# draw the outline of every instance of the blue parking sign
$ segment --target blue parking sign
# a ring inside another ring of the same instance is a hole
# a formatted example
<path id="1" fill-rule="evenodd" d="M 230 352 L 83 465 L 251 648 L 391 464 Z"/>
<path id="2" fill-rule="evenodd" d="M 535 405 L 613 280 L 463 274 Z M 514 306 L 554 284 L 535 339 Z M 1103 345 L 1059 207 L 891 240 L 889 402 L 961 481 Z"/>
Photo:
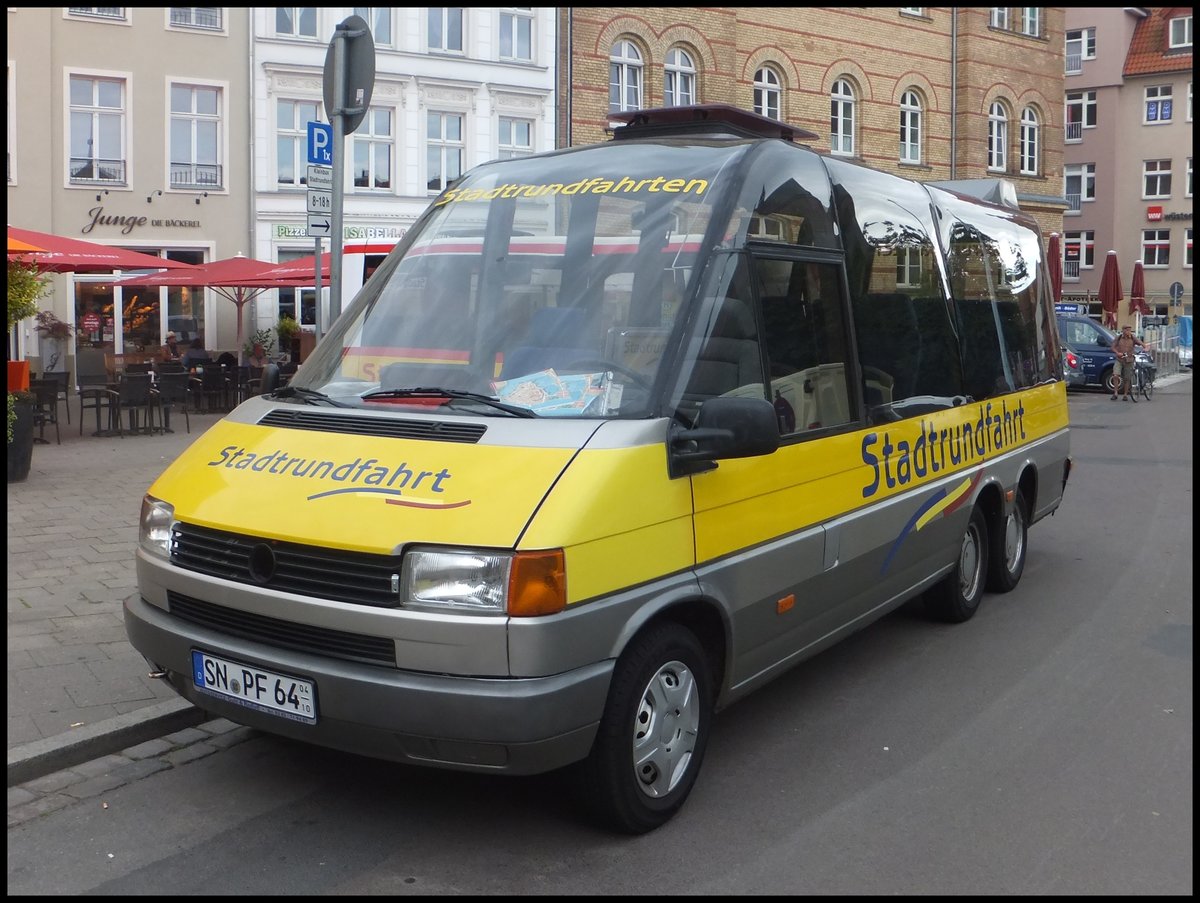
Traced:
<path id="1" fill-rule="evenodd" d="M 323 165 L 332 165 L 333 135 L 332 125 L 311 121 L 307 125 L 307 157 L 309 163 Z"/>

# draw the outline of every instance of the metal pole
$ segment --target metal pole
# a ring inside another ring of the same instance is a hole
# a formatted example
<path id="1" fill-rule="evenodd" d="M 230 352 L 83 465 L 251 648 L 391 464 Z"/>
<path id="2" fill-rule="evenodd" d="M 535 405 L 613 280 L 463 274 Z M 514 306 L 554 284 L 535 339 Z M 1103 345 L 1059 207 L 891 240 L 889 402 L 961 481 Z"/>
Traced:
<path id="1" fill-rule="evenodd" d="M 337 108 L 329 112 L 334 131 L 332 160 L 333 172 L 331 250 L 329 324 L 331 328 L 341 312 L 344 189 L 343 184 L 346 96 L 346 43 L 348 39 L 346 31 L 340 24 L 334 32 L 334 64 L 333 68 L 334 92 Z"/>
<path id="2" fill-rule="evenodd" d="M 322 241 L 320 236 L 314 236 L 315 248 L 315 286 L 316 314 L 315 337 L 319 340 L 325 330 L 327 332 L 327 327 L 323 327 L 324 314 L 322 310 L 321 301 L 322 279 L 321 275 L 322 271 L 321 263 L 322 247 Z"/>

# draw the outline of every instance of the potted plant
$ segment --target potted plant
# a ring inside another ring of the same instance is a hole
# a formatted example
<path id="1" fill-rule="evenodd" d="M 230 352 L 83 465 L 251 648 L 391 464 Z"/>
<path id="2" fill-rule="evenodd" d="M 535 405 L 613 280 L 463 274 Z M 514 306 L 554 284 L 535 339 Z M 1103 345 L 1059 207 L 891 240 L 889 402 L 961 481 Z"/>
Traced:
<path id="1" fill-rule="evenodd" d="M 8 392 L 7 441 L 8 482 L 18 482 L 27 478 L 31 464 L 33 437 L 33 411 L 34 397 L 27 390 L 27 381 L 14 392 L 10 378 L 10 388 Z M 8 329 L 10 333 L 19 322 L 37 313 L 37 301 L 47 293 L 48 278 L 40 273 L 35 265 L 10 257 L 8 264 Z M 28 377 L 27 362 L 19 362 L 26 363 L 25 378 Z"/>
<path id="2" fill-rule="evenodd" d="M 279 338 L 279 346 L 281 351 L 286 352 L 295 359 L 295 351 L 293 344 L 301 329 L 300 324 L 292 317 L 285 315 L 280 317 L 276 328 L 276 332 Z"/>
<path id="3" fill-rule="evenodd" d="M 247 359 L 253 355 L 255 345 L 261 345 L 266 355 L 269 356 L 274 346 L 274 340 L 271 334 L 271 330 L 264 328 L 253 332 L 243 346 L 243 350 Z"/>
<path id="4" fill-rule="evenodd" d="M 40 335 L 42 371 L 58 371 L 60 360 L 65 364 L 65 344 L 77 331 L 75 327 L 60 319 L 51 311 L 44 310 L 38 312 L 35 317 L 36 322 L 35 329 Z"/>

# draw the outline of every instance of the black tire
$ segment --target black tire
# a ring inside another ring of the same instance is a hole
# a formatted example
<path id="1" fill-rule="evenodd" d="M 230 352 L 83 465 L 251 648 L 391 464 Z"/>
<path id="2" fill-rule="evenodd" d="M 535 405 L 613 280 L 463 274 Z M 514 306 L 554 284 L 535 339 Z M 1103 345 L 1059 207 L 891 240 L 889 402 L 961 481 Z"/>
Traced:
<path id="1" fill-rule="evenodd" d="M 936 618 L 951 623 L 960 623 L 969 619 L 976 613 L 983 595 L 988 569 L 989 540 L 986 518 L 977 506 L 972 511 L 968 525 L 963 535 L 958 558 L 954 570 L 924 594 L 925 602 L 928 611 Z"/>
<path id="2" fill-rule="evenodd" d="M 608 827 L 630 834 L 641 834 L 657 828 L 673 817 L 681 809 L 697 778 L 708 740 L 713 708 L 711 668 L 703 647 L 692 632 L 677 624 L 665 622 L 651 627 L 633 640 L 617 661 L 605 709 L 591 753 L 580 768 L 581 791 L 596 816 Z"/>
<path id="3" fill-rule="evenodd" d="M 998 530 L 992 532 L 989 552 L 987 590 L 999 593 L 1009 592 L 1017 586 L 1021 578 L 1026 558 L 1028 541 L 1028 507 L 1023 493 L 1017 488 L 1012 511 L 1005 517 Z"/>
<path id="4" fill-rule="evenodd" d="M 1141 386 L 1141 392 L 1146 400 L 1151 400 L 1154 390 L 1154 384 L 1153 377 L 1144 371 L 1140 380 Z"/>
<path id="5" fill-rule="evenodd" d="M 1101 378 L 1101 383 L 1104 389 L 1110 394 L 1117 394 L 1119 390 L 1119 378 L 1115 366 L 1105 370 Z"/>

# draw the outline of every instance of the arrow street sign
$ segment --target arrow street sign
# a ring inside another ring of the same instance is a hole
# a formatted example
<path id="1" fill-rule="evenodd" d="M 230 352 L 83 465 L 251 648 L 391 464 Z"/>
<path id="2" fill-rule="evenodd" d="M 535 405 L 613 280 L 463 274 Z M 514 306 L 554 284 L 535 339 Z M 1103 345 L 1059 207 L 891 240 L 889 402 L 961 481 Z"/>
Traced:
<path id="1" fill-rule="evenodd" d="M 307 231 L 306 233 L 308 237 L 324 237 L 330 235 L 331 221 L 329 215 L 317 215 L 309 214 L 307 218 Z"/>

